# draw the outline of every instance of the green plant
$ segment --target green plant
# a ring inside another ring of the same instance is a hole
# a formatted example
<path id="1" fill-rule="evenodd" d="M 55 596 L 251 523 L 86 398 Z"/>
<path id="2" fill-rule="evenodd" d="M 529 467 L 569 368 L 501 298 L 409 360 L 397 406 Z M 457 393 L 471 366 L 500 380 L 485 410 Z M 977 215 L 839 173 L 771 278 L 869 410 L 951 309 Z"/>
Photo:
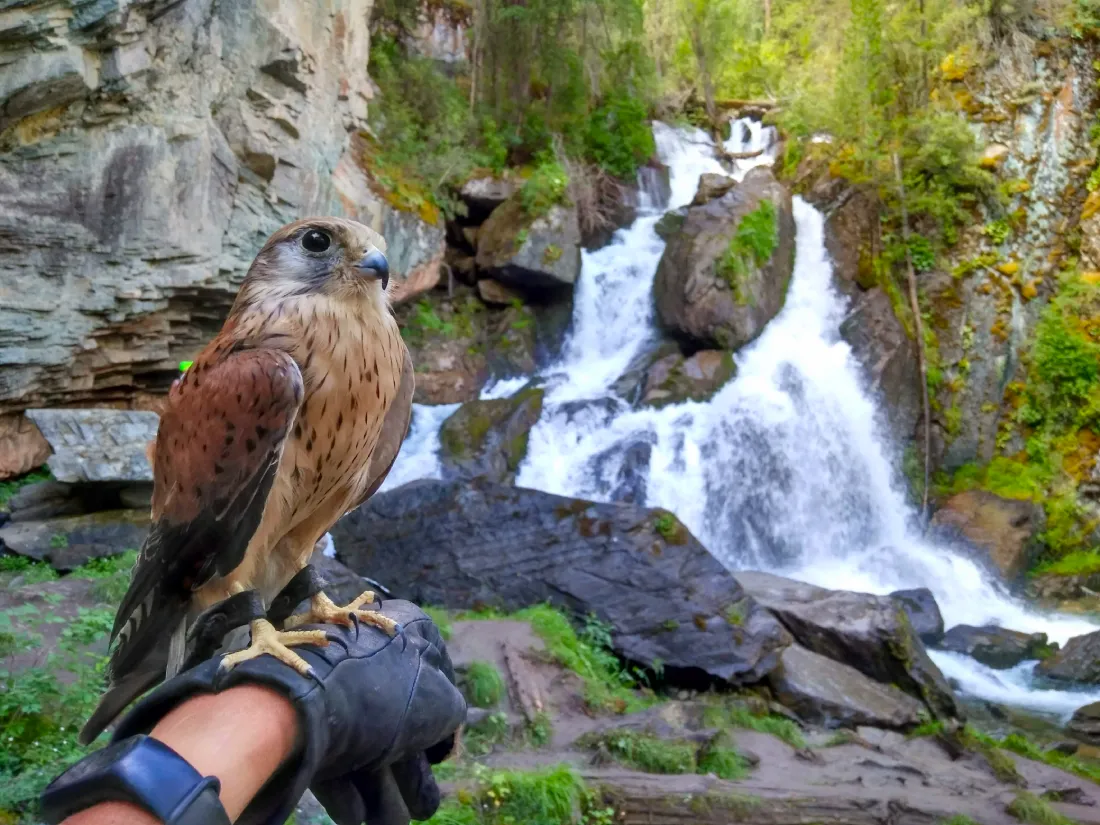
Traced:
<path id="1" fill-rule="evenodd" d="M 51 480 L 52 476 L 46 467 L 41 467 L 15 479 L 0 482 L 0 511 L 6 510 L 10 499 L 22 488 L 30 484 Z"/>
<path id="2" fill-rule="evenodd" d="M 652 701 L 632 690 L 635 681 L 610 650 L 608 630 L 596 636 L 592 629 L 596 624 L 590 619 L 585 629 L 585 639 L 579 638 L 564 614 L 547 605 L 540 605 L 518 612 L 514 618 L 529 621 L 534 631 L 545 643 L 550 656 L 582 678 L 585 685 L 585 701 L 592 709 L 622 713 L 645 708 Z"/>
<path id="3" fill-rule="evenodd" d="M 1095 783 L 1100 784 L 1100 764 L 1093 762 L 1087 762 L 1072 755 L 1066 754 L 1056 750 L 1043 750 L 1019 733 L 1013 733 L 1005 737 L 1000 743 L 1000 747 L 1030 759 L 1044 763 L 1074 774 Z"/>
<path id="4" fill-rule="evenodd" d="M 915 270 L 919 272 L 927 272 L 935 268 L 936 262 L 935 250 L 928 239 L 920 235 L 912 235 L 909 241 L 910 256 Z"/>
<path id="5" fill-rule="evenodd" d="M 463 744 L 467 752 L 474 756 L 482 756 L 492 751 L 494 746 L 507 740 L 510 734 L 510 728 L 507 715 L 502 712 L 495 712 L 490 714 L 478 723 L 465 729 L 463 737 Z"/>
<path id="6" fill-rule="evenodd" d="M 948 819 L 941 821 L 940 825 L 980 825 L 975 820 L 965 815 L 958 814 Z"/>
<path id="7" fill-rule="evenodd" d="M 1004 219 L 999 219 L 986 224 L 982 231 L 985 236 L 994 244 L 998 246 L 1003 245 L 1010 235 L 1012 231 L 1010 225 Z"/>
<path id="8" fill-rule="evenodd" d="M 50 536 L 49 545 L 51 549 L 63 549 L 69 547 L 69 540 L 67 535 L 60 533 L 56 533 Z"/>
<path id="9" fill-rule="evenodd" d="M 761 267 L 770 259 L 778 244 L 777 212 L 774 203 L 769 199 L 763 199 L 757 207 L 743 216 L 734 235 L 716 264 L 716 272 L 727 284 L 734 293 L 735 300 L 742 305 L 751 299 L 744 282 L 750 266 Z"/>
<path id="10" fill-rule="evenodd" d="M 1072 551 L 1057 559 L 1043 562 L 1034 569 L 1033 574 L 1048 574 L 1064 576 L 1088 576 L 1100 573 L 1100 552 L 1094 549 Z"/>
<path id="11" fill-rule="evenodd" d="M 497 705 L 504 693 L 504 681 L 496 667 L 490 663 L 482 661 L 474 661 L 467 666 L 462 682 L 463 689 L 467 699 L 473 706 L 483 708 L 491 708 Z"/>
<path id="12" fill-rule="evenodd" d="M 614 95 L 605 103 L 593 111 L 589 117 L 584 138 L 586 155 L 610 174 L 621 179 L 632 179 L 638 168 L 654 155 L 656 148 L 645 105 L 639 99 L 620 93 Z"/>
<path id="13" fill-rule="evenodd" d="M 713 774 L 719 778 L 734 781 L 744 778 L 750 772 L 751 766 L 748 760 L 733 748 L 718 745 L 705 748 L 698 761 L 697 772 L 703 774 Z"/>
<path id="14" fill-rule="evenodd" d="M 545 158 L 535 168 L 519 192 L 519 201 L 529 220 L 545 214 L 556 205 L 567 202 L 569 180 L 565 169 L 553 159 Z"/>
<path id="15" fill-rule="evenodd" d="M 602 749 L 618 762 L 632 769 L 659 774 L 675 774 L 694 773 L 697 768 L 696 746 L 688 742 L 676 740 L 668 740 L 646 733 L 624 729 L 586 734 L 577 743 L 590 749 Z"/>
<path id="16" fill-rule="evenodd" d="M 27 585 L 57 580 L 60 575 L 48 564 L 20 556 L 0 556 L 0 573 L 12 573 L 18 575 L 22 584 Z"/>
<path id="17" fill-rule="evenodd" d="M 667 512 L 663 512 L 658 515 L 654 521 L 654 528 L 663 538 L 668 539 L 674 538 L 678 531 L 678 525 L 676 517 L 672 514 Z"/>
<path id="18" fill-rule="evenodd" d="M 1027 791 L 1019 791 L 1013 801 L 1007 806 L 1006 811 L 1011 815 L 1027 825 L 1073 825 L 1073 821 L 1055 811 L 1047 802 Z"/>
<path id="19" fill-rule="evenodd" d="M 451 614 L 444 608 L 430 606 L 426 606 L 421 609 L 433 620 L 439 630 L 441 637 L 446 641 L 450 640 L 453 630 L 453 626 Z"/>
<path id="20" fill-rule="evenodd" d="M 577 822 L 577 816 L 585 817 L 596 800 L 572 768 L 562 765 L 532 772 L 492 770 L 480 765 L 474 768 L 472 783 L 462 788 L 454 799 L 448 799 L 427 823 L 433 825 L 568 825 Z"/>
<path id="21" fill-rule="evenodd" d="M 532 747 L 539 748 L 544 747 L 550 743 L 553 735 L 553 725 L 549 714 L 544 711 L 539 711 L 527 724 L 525 730 L 525 739 Z"/>
<path id="22" fill-rule="evenodd" d="M 704 710 L 703 722 L 706 726 L 722 729 L 729 727 L 749 729 L 775 736 L 793 747 L 800 749 L 806 747 L 806 741 L 799 726 L 791 720 L 781 716 L 766 714 L 757 714 L 735 699 L 725 700 L 710 703 Z"/>

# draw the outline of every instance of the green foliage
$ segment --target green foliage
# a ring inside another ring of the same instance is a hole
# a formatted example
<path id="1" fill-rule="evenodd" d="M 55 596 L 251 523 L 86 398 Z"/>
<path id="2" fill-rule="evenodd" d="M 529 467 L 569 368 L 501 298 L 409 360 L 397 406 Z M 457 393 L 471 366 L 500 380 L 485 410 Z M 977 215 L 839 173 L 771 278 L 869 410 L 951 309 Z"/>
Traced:
<path id="1" fill-rule="evenodd" d="M 453 624 L 451 615 L 445 608 L 429 606 L 422 607 L 422 609 L 432 620 L 436 625 L 444 641 L 450 640 L 453 630 Z"/>
<path id="2" fill-rule="evenodd" d="M 739 780 L 747 776 L 751 769 L 751 765 L 748 760 L 734 749 L 720 745 L 706 748 L 699 758 L 697 768 L 697 773 L 704 774 L 712 774 L 722 779 L 733 781 Z"/>
<path id="3" fill-rule="evenodd" d="M 490 663 L 482 661 L 474 661 L 467 666 L 462 681 L 462 688 L 468 702 L 475 707 L 486 708 L 496 707 L 504 693 L 504 681 L 498 670 Z"/>
<path id="4" fill-rule="evenodd" d="M 655 152 L 655 144 L 646 108 L 641 100 L 620 93 L 614 95 L 605 103 L 594 110 L 589 117 L 585 134 L 585 155 L 610 174 L 621 179 L 632 180 L 637 171 Z"/>
<path id="5" fill-rule="evenodd" d="M 57 580 L 60 575 L 48 564 L 20 556 L 0 556 L 0 573 L 12 573 L 17 575 L 21 584 L 26 585 L 37 584 Z"/>
<path id="6" fill-rule="evenodd" d="M 646 733 L 626 729 L 587 733 L 577 743 L 591 749 L 601 749 L 624 766 L 644 772 L 660 774 L 677 774 L 694 773 L 697 768 L 697 747 L 689 742 L 677 740 L 668 740 Z"/>
<path id="7" fill-rule="evenodd" d="M 658 515 L 654 521 L 654 528 L 661 536 L 667 540 L 674 538 L 678 532 L 678 523 L 676 517 L 670 513 L 665 512 Z"/>
<path id="8" fill-rule="evenodd" d="M 940 825 L 980 825 L 976 821 L 965 815 L 958 814 L 948 819 L 941 821 Z"/>
<path id="9" fill-rule="evenodd" d="M 998 246 L 1004 244 L 1011 234 L 1012 231 L 1010 226 L 1003 218 L 989 223 L 982 230 L 983 234 L 994 244 Z"/>
<path id="10" fill-rule="evenodd" d="M 1027 825 L 1073 825 L 1073 821 L 1055 811 L 1048 803 L 1039 797 L 1027 791 L 1019 791 L 1013 801 L 1007 806 L 1006 811 L 1011 815 Z"/>
<path id="11" fill-rule="evenodd" d="M 63 549 L 69 547 L 69 540 L 67 535 L 59 533 L 51 535 L 49 542 L 50 549 Z"/>
<path id="12" fill-rule="evenodd" d="M 1042 563 L 1035 570 L 1035 574 L 1048 574 L 1064 576 L 1088 576 L 1100 573 L 1100 553 L 1094 549 L 1071 551 L 1060 558 Z"/>
<path id="13" fill-rule="evenodd" d="M 781 716 L 755 713 L 737 700 L 721 700 L 710 704 L 704 710 L 703 722 L 706 726 L 722 729 L 731 727 L 747 729 L 775 736 L 795 748 L 806 748 L 806 741 L 799 726 L 791 720 Z"/>
<path id="14" fill-rule="evenodd" d="M 5 664 L 0 667 L 0 739 L 5 745 L 0 751 L 0 810 L 32 817 L 40 791 L 64 765 L 80 757 L 85 750 L 77 741 L 78 730 L 95 705 L 102 687 L 103 662 L 86 651 L 88 646 L 105 638 L 113 624 L 113 610 L 81 608 L 62 632 L 57 649 L 40 665 L 17 670 L 10 665 L 12 655 L 33 651 L 41 642 L 41 634 L 32 627 L 38 610 L 28 605 L 0 613 L 0 642 Z M 62 621 L 56 618 L 45 618 L 47 622 Z M 16 622 L 25 629 L 17 631 Z"/>
<path id="15" fill-rule="evenodd" d="M 495 712 L 490 714 L 478 723 L 464 729 L 463 740 L 465 751 L 474 756 L 482 756 L 491 752 L 495 745 L 503 743 L 508 740 L 511 732 L 507 715 L 502 712 Z"/>
<path id="16" fill-rule="evenodd" d="M 551 717 L 544 711 L 539 711 L 528 723 L 525 728 L 524 737 L 527 743 L 533 747 L 538 748 L 544 747 L 551 742 L 553 735 L 553 727 Z"/>
<path id="17" fill-rule="evenodd" d="M 969 751 L 979 754 L 985 758 L 998 779 L 1009 784 L 1021 784 L 1022 780 L 1012 759 L 1002 752 L 998 741 L 968 725 L 959 729 L 957 736 L 960 744 Z"/>
<path id="18" fill-rule="evenodd" d="M 743 304 L 750 300 L 750 295 L 746 292 L 744 280 L 751 267 L 761 267 L 770 259 L 778 244 L 777 212 L 774 203 L 768 199 L 763 199 L 755 209 L 743 216 L 734 235 L 716 264 L 716 273 L 729 285 L 737 302 Z"/>
<path id="19" fill-rule="evenodd" d="M 578 675 L 585 683 L 585 702 L 594 710 L 621 713 L 642 709 L 652 702 L 632 690 L 636 683 L 636 677 L 625 670 L 610 649 L 610 632 L 606 626 L 590 617 L 582 638 L 577 635 L 566 616 L 548 605 L 540 605 L 518 612 L 514 618 L 529 621 L 534 631 L 544 642 L 550 655 L 561 664 Z"/>
<path id="20" fill-rule="evenodd" d="M 588 818 L 593 813 L 601 809 L 592 804 L 597 800 L 570 766 L 560 766 L 529 772 L 492 770 L 482 766 L 475 766 L 472 786 L 462 788 L 454 799 L 448 799 L 427 823 L 431 825 L 554 825 L 604 824 L 601 820 Z"/>
<path id="21" fill-rule="evenodd" d="M 520 204 L 530 220 L 545 214 L 554 206 L 566 202 L 569 183 L 568 175 L 560 164 L 551 159 L 545 159 L 537 165 L 519 193 Z"/>
<path id="22" fill-rule="evenodd" d="M 920 235 L 911 235 L 909 242 L 910 255 L 914 268 L 918 272 L 927 272 L 935 268 L 936 262 L 936 254 L 931 242 L 926 238 Z"/>
<path id="23" fill-rule="evenodd" d="M 1100 765 L 1095 762 L 1088 762 L 1071 755 L 1062 753 L 1056 750 L 1043 750 L 1021 734 L 1013 733 L 1005 737 L 1000 743 L 1000 747 L 1018 754 L 1032 760 L 1041 762 L 1071 773 L 1100 785 Z"/>
<path id="24" fill-rule="evenodd" d="M 15 479 L 0 482 L 0 511 L 5 511 L 11 498 L 23 487 L 31 484 L 50 480 L 52 476 L 47 467 L 41 467 Z"/>
<path id="25" fill-rule="evenodd" d="M 71 577 L 93 579 L 96 583 L 92 593 L 102 602 L 112 605 L 119 604 L 127 591 L 130 581 L 130 573 L 137 559 L 137 550 L 131 550 L 116 556 L 93 559 L 70 573 Z"/>

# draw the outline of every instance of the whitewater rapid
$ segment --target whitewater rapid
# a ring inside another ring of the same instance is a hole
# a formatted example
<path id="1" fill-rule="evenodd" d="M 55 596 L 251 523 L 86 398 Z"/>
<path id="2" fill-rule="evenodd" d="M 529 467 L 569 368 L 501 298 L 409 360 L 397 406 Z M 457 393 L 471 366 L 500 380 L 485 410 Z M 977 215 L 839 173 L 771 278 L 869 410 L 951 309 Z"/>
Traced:
<path id="1" fill-rule="evenodd" d="M 652 282 L 665 244 L 653 229 L 663 211 L 690 203 L 702 172 L 725 173 L 704 133 L 654 124 L 658 152 L 670 171 L 671 194 L 667 204 L 645 195 L 637 219 L 598 251 L 583 253 L 571 330 L 558 363 L 536 377 L 546 390 L 542 416 L 531 432 L 516 484 L 570 496 L 610 501 L 628 487 L 643 504 L 671 509 L 729 569 L 763 569 L 831 588 L 883 594 L 902 588 L 929 587 L 941 607 L 947 626 L 996 624 L 1026 632 L 1044 632 L 1057 643 L 1098 628 L 1081 618 L 1037 612 L 1009 595 L 975 563 L 923 538 L 886 449 L 881 413 L 867 391 L 861 371 L 838 329 L 849 307 L 836 289 L 824 241 L 823 215 L 795 197 L 796 265 L 784 307 L 756 341 L 736 353 L 737 376 L 708 401 L 635 410 L 611 388 L 635 357 L 659 337 L 653 317 Z M 1099 698 L 1100 693 L 1046 689 L 1032 680 L 1031 665 L 995 672 L 966 657 L 932 650 L 933 659 L 966 694 L 1063 716 Z M 454 408 L 416 406 L 412 431 L 383 490 L 417 478 L 438 477 L 438 429 Z M 739 180 L 752 166 L 773 161 L 775 132 L 753 121 L 737 121 L 725 148 L 732 153 L 760 153 L 736 164 L 732 174 Z M 481 397 L 505 397 L 531 380 L 527 375 L 494 384 Z"/>

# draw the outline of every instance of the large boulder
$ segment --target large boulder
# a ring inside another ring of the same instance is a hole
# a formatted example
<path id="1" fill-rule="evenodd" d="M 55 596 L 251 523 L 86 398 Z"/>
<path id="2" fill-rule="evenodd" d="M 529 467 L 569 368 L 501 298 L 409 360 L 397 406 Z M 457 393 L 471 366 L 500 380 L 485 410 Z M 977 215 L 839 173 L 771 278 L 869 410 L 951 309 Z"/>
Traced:
<path id="1" fill-rule="evenodd" d="M 770 675 L 769 682 L 778 700 L 805 721 L 830 727 L 867 725 L 880 728 L 905 729 L 918 725 L 926 712 L 923 703 L 894 686 L 875 681 L 853 668 L 794 644 L 784 650 L 780 659 L 780 667 Z"/>
<path id="2" fill-rule="evenodd" d="M 1100 702 L 1094 702 L 1079 708 L 1075 711 L 1070 721 L 1065 728 L 1067 733 L 1079 740 L 1095 747 L 1100 746 Z"/>
<path id="3" fill-rule="evenodd" d="M 386 251 L 392 279 L 388 294 L 393 303 L 404 302 L 432 289 L 440 282 L 442 265 L 446 246 L 445 231 L 442 226 L 426 222 L 417 215 L 387 206 L 384 213 L 382 233 L 387 242 Z"/>
<path id="4" fill-rule="evenodd" d="M 851 346 L 853 355 L 861 366 L 868 386 L 886 412 L 889 431 L 897 443 L 903 444 L 912 438 L 921 414 L 921 380 L 916 346 L 894 312 L 889 296 L 878 286 L 860 296 L 840 327 L 841 336 Z"/>
<path id="5" fill-rule="evenodd" d="M 192 356 L 217 331 L 256 252 L 267 236 L 284 224 L 307 215 L 343 214 L 383 231 L 384 204 L 370 189 L 353 136 L 365 129 L 371 83 L 367 73 L 371 0 L 331 0 L 287 4 L 274 0 L 68 3 L 63 12 L 40 0 L 5 7 L 0 57 L 4 78 L 0 83 L 0 237 L 11 239 L 0 245 L 0 414 L 31 407 L 128 404 L 141 387 L 165 392 L 177 374 L 178 360 Z"/>
<path id="6" fill-rule="evenodd" d="M 357 572 L 374 577 L 398 595 L 420 603 L 462 609 L 493 607 L 510 611 L 548 600 L 581 616 L 592 613 L 611 625 L 613 649 L 629 660 L 651 666 L 661 661 L 668 676 L 707 677 L 735 684 L 758 682 L 777 665 L 779 653 L 791 638 L 770 613 L 759 606 L 693 536 L 669 514 L 626 504 L 601 504 L 475 480 L 471 481 L 418 481 L 376 496 L 338 522 L 332 531 L 339 558 Z"/>
<path id="7" fill-rule="evenodd" d="M 976 627 L 967 625 L 959 625 L 949 629 L 938 645 L 942 649 L 967 655 L 993 669 L 1008 669 L 1026 660 L 1039 659 L 1049 655 L 1058 645 L 1051 646 L 1044 633 L 1028 634 L 995 626 Z"/>
<path id="8" fill-rule="evenodd" d="M 512 483 L 519 465 L 525 456 L 529 431 L 537 422 L 541 413 L 544 391 L 540 388 L 528 388 L 508 398 L 468 401 L 445 420 L 439 432 L 440 448 L 439 454 L 443 479 L 471 478 L 483 476 L 495 482 Z"/>
<path id="9" fill-rule="evenodd" d="M 35 425 L 23 415 L 0 416 L 0 480 L 6 479 L 22 475 L 44 464 L 51 453 L 49 444 Z"/>
<path id="10" fill-rule="evenodd" d="M 469 220 L 475 224 L 482 224 L 494 210 L 502 205 L 518 191 L 523 182 L 516 178 L 482 175 L 469 178 L 459 189 L 459 196 L 466 206 Z"/>
<path id="11" fill-rule="evenodd" d="M 1053 680 L 1095 684 L 1100 682 L 1100 630 L 1085 635 L 1072 638 L 1058 651 L 1041 662 L 1036 669 L 1037 673 Z"/>
<path id="12" fill-rule="evenodd" d="M 1041 550 L 1041 544 L 1038 538 L 1046 523 L 1042 507 L 1031 502 L 1003 498 L 982 490 L 970 490 L 950 497 L 932 517 L 929 533 L 938 539 L 963 546 L 1009 583 L 1018 582 L 1034 561 Z"/>
<path id="13" fill-rule="evenodd" d="M 893 685 L 922 700 L 935 717 L 958 717 L 960 713 L 953 693 L 945 678 L 930 658 L 900 604 L 890 597 L 827 589 L 761 572 L 739 572 L 734 575 L 747 593 L 776 615 L 800 645 L 814 652 L 850 666 L 876 681 Z"/>
<path id="14" fill-rule="evenodd" d="M 527 212 L 518 193 L 493 212 L 479 230 L 476 261 L 478 269 L 498 280 L 529 294 L 540 295 L 571 289 L 580 271 L 581 261 L 581 236 L 575 207 L 562 205 L 551 206 L 544 214 L 533 216 Z"/>
<path id="15" fill-rule="evenodd" d="M 152 480 L 152 468 L 146 453 L 149 444 L 155 439 L 160 417 L 154 412 L 102 409 L 35 409 L 27 411 L 27 415 L 43 434 L 53 451 L 47 463 L 55 479 L 64 482 L 139 482 Z"/>
<path id="16" fill-rule="evenodd" d="M 92 559 L 115 555 L 141 547 L 148 533 L 150 520 L 148 513 L 131 510 L 120 510 L 30 522 L 11 523 L 0 528 L 0 546 L 9 552 L 46 562 L 56 569 L 66 571 L 82 565 Z"/>
<path id="17" fill-rule="evenodd" d="M 896 591 L 888 595 L 902 606 L 914 630 L 925 644 L 935 644 L 943 637 L 945 625 L 943 617 L 932 592 L 927 587 Z"/>
<path id="18" fill-rule="evenodd" d="M 794 224 L 790 194 L 765 167 L 757 167 L 724 194 L 689 208 L 682 226 L 670 236 L 655 277 L 654 292 L 659 322 L 668 331 L 697 347 L 735 350 L 754 339 L 781 309 L 793 270 L 794 254 Z"/>
<path id="19" fill-rule="evenodd" d="M 736 367 L 731 353 L 715 350 L 702 350 L 687 358 L 678 353 L 668 355 L 655 362 L 648 371 L 642 393 L 641 405 L 660 407 L 685 401 L 704 401 L 711 397 L 736 375 Z"/>

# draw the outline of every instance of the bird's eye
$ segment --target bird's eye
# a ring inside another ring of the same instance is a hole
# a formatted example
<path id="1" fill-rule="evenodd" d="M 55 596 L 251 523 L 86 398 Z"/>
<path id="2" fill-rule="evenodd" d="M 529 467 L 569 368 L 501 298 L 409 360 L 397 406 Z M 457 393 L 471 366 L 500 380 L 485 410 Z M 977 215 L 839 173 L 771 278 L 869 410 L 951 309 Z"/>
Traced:
<path id="1" fill-rule="evenodd" d="M 303 248 L 307 251 L 313 253 L 320 253 L 326 251 L 331 246 L 331 238 L 325 233 L 316 229 L 311 229 L 302 236 L 301 243 Z"/>

